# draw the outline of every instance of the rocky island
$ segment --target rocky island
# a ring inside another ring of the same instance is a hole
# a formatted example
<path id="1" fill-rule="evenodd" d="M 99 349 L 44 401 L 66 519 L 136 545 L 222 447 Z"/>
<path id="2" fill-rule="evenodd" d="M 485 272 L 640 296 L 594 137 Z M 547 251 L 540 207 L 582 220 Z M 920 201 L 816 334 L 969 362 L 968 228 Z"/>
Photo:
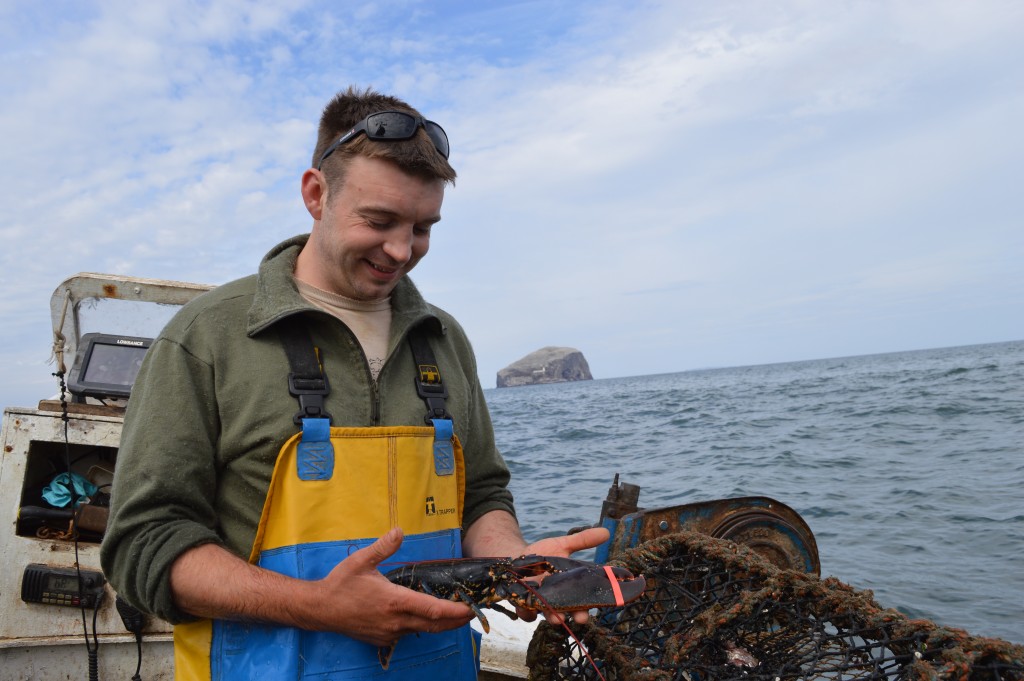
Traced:
<path id="1" fill-rule="evenodd" d="M 550 346 L 535 351 L 501 370 L 497 374 L 497 388 L 541 384 L 546 384 L 593 379 L 587 362 L 582 353 L 575 348 Z"/>

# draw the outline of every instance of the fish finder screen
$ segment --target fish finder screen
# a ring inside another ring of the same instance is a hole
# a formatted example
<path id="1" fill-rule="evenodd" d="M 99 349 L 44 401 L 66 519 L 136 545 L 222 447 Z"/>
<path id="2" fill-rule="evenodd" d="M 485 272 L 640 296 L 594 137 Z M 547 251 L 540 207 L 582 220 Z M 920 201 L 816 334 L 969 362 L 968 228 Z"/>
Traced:
<path id="1" fill-rule="evenodd" d="M 87 333 L 81 337 L 72 370 L 69 375 L 68 386 L 73 395 L 81 401 L 86 397 L 103 398 L 128 398 L 152 340 L 147 338 L 119 336 L 97 333 Z"/>
<path id="2" fill-rule="evenodd" d="M 89 361 L 82 380 L 92 383 L 97 383 L 130 386 L 134 383 L 148 348 L 119 345 L 111 345 L 98 343 L 93 346 Z"/>

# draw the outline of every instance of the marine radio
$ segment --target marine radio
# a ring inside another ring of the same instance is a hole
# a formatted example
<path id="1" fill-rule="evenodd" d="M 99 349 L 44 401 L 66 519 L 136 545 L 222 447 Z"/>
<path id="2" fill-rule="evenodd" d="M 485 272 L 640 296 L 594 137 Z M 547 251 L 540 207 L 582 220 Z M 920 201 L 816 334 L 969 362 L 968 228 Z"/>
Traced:
<path id="1" fill-rule="evenodd" d="M 79 608 L 97 608 L 101 601 L 104 591 L 105 579 L 102 572 L 84 569 L 80 570 L 81 580 L 79 580 L 79 571 L 74 568 L 62 568 L 39 564 L 29 564 L 24 568 L 21 599 L 27 603 L 36 603 L 67 606 Z"/>

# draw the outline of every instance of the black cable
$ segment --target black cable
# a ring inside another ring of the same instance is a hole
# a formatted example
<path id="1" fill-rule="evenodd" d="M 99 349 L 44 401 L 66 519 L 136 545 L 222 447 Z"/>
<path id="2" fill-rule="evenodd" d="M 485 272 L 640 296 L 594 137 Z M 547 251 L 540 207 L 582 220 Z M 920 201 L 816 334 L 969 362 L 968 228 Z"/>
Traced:
<path id="1" fill-rule="evenodd" d="M 135 635 L 137 647 L 137 666 L 135 674 L 132 678 L 132 681 L 141 681 L 142 643 L 143 630 L 145 625 L 145 615 L 139 610 L 128 603 L 122 596 L 118 595 L 115 600 L 115 605 L 118 612 L 126 629 Z"/>
<path id="2" fill-rule="evenodd" d="M 70 450 L 68 405 L 67 398 L 67 388 L 64 378 L 64 372 L 60 369 L 53 375 L 59 379 L 60 390 L 61 418 L 63 423 L 65 458 L 66 467 L 69 480 L 69 489 L 71 496 L 71 508 L 73 513 L 78 501 L 78 495 L 74 482 L 72 471 L 72 463 Z M 98 681 L 98 637 L 96 629 L 97 614 L 100 606 L 101 597 L 97 597 L 93 613 L 93 642 L 90 646 L 88 626 L 86 616 L 86 607 L 83 600 L 80 608 L 81 612 L 84 638 L 87 651 L 89 676 L 89 681 Z M 75 564 L 78 582 L 79 595 L 84 593 L 84 586 L 79 556 L 78 532 L 72 515 L 72 523 L 70 529 L 74 544 Z"/>
<path id="3" fill-rule="evenodd" d="M 98 654 L 97 615 L 100 603 L 100 599 L 98 597 L 96 605 L 93 611 L 93 644 L 90 648 L 88 641 L 88 632 L 86 632 L 86 642 L 88 658 L 89 676 L 90 681 L 98 681 L 99 676 L 98 671 Z M 84 615 L 85 607 L 82 605 L 83 619 L 84 626 Z"/>
<path id="4" fill-rule="evenodd" d="M 142 633 L 136 633 L 137 655 L 137 666 L 135 674 L 133 676 L 131 681 L 143 681 L 140 673 L 141 669 L 142 655 Z"/>
<path id="5" fill-rule="evenodd" d="M 135 635 L 137 650 L 137 667 L 131 681 L 141 681 L 142 642 L 145 617 L 143 613 L 126 602 L 120 595 L 115 598 L 115 606 L 127 630 Z M 69 480 L 72 514 L 80 498 L 74 484 L 69 434 L 69 418 L 66 386 L 63 370 L 52 374 L 59 379 L 60 389 L 61 417 L 63 421 L 65 465 Z M 102 595 L 94 603 L 92 629 L 92 644 L 90 644 L 84 599 L 81 609 L 84 638 L 87 650 L 89 681 L 99 681 L 98 662 L 98 638 L 97 621 Z M 79 594 L 85 593 L 79 555 L 78 532 L 73 513 L 71 529 L 74 548 Z M 75 459 L 76 462 L 92 452 L 88 451 Z"/>

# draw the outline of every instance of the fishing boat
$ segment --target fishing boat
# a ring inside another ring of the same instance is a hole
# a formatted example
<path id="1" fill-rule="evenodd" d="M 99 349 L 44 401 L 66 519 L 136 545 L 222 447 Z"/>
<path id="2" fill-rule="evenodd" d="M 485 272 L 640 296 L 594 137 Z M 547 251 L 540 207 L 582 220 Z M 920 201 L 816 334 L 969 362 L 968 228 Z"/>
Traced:
<path id="1" fill-rule="evenodd" d="M 212 287 L 199 284 L 81 272 L 57 286 L 50 301 L 55 358 L 67 380 L 58 394 L 30 406 L 4 409 L 0 469 L 0 512 L 3 516 L 0 549 L 6 563 L 0 579 L 0 680 L 89 678 L 94 679 L 129 679 L 139 672 L 150 681 L 173 678 L 172 626 L 123 606 L 101 571 L 99 553 L 127 398 L 150 340 L 181 306 Z M 639 543 L 686 528 L 744 543 L 780 566 L 817 573 L 817 550 L 810 530 L 794 510 L 768 497 L 747 497 L 646 510 L 638 508 L 639 488 L 619 481 L 616 475 L 597 523 L 609 528 L 613 537 L 596 551 L 600 563 Z M 526 651 L 537 624 L 495 616 L 481 646 L 481 680 L 527 678 Z M 80 484 L 85 501 L 73 511 L 70 499 L 59 499 L 62 479 L 66 486 Z"/>

